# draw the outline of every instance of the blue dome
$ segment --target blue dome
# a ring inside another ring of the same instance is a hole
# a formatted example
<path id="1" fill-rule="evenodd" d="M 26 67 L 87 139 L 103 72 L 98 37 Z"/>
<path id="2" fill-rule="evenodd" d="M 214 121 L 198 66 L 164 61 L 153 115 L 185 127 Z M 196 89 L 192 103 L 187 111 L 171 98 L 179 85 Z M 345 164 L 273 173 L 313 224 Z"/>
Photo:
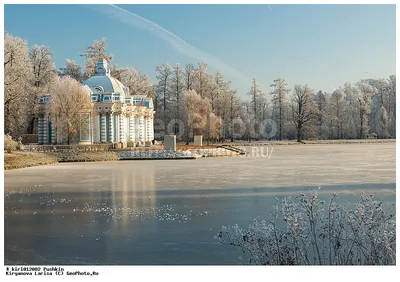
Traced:
<path id="1" fill-rule="evenodd" d="M 109 72 L 107 68 L 107 61 L 104 59 L 99 59 L 96 65 L 95 75 L 88 79 L 83 81 L 83 85 L 87 85 L 94 93 L 110 93 L 120 94 L 126 96 L 130 95 L 129 94 L 128 88 L 123 85 L 120 81 L 110 76 Z"/>

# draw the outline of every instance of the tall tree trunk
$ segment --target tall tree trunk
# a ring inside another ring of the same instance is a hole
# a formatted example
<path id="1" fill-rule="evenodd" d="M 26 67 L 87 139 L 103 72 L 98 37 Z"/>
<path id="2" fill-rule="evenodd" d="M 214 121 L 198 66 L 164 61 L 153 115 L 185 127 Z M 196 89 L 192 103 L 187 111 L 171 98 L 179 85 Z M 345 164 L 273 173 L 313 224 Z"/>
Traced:
<path id="1" fill-rule="evenodd" d="M 280 114 L 279 112 L 280 116 L 279 123 L 280 123 L 279 136 L 279 140 L 282 140 L 282 103 L 281 92 L 279 89 L 279 98 Z"/>
<path id="2" fill-rule="evenodd" d="M 301 129 L 298 128 L 297 133 L 297 142 L 301 142 Z"/>
<path id="3" fill-rule="evenodd" d="M 362 139 L 363 135 L 363 114 L 361 110 L 360 112 L 360 128 L 359 135 L 359 139 Z"/>
<path id="4" fill-rule="evenodd" d="M 297 142 L 301 142 L 301 135 L 302 125 L 301 121 L 298 121 L 297 128 Z"/>

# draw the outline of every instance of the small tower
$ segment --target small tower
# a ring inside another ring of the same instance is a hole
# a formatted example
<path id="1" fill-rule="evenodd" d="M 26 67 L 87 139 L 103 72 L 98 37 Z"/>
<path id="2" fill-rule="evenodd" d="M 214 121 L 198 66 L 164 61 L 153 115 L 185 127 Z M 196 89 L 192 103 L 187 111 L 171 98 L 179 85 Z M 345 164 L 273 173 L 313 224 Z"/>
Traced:
<path id="1" fill-rule="evenodd" d="M 97 76 L 102 76 L 106 75 L 109 76 L 110 72 L 108 68 L 108 63 L 106 59 L 100 58 L 96 64 L 95 73 L 94 75 Z"/>

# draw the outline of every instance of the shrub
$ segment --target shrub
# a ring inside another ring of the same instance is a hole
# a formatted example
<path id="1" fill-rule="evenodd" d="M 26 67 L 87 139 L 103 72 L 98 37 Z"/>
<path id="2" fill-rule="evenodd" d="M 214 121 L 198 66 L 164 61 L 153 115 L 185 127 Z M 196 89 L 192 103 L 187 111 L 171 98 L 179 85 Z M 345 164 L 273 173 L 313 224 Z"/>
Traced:
<path id="1" fill-rule="evenodd" d="M 22 144 L 37 144 L 38 142 L 38 134 L 23 134 L 21 135 L 22 139 Z"/>
<path id="2" fill-rule="evenodd" d="M 374 200 L 372 195 L 361 194 L 361 200 L 353 206 L 343 206 L 336 203 L 337 194 L 334 194 L 328 203 L 318 200 L 318 188 L 308 197 L 302 194 L 294 198 L 290 197 L 278 200 L 271 215 L 273 219 L 268 222 L 255 220 L 246 231 L 236 226 L 223 227 L 219 234 L 214 237 L 219 243 L 240 247 L 250 258 L 248 263 L 260 265 L 396 265 L 396 237 L 395 204 L 384 204 L 380 201 Z"/>
<path id="3" fill-rule="evenodd" d="M 16 150 L 23 150 L 24 148 L 22 141 L 22 139 L 23 138 L 19 137 L 16 145 Z"/>
<path id="4" fill-rule="evenodd" d="M 8 151 L 7 152 L 7 153 L 11 153 L 11 152 L 16 150 L 17 146 L 17 142 L 14 141 L 10 135 L 5 135 L 4 138 L 4 150 Z"/>

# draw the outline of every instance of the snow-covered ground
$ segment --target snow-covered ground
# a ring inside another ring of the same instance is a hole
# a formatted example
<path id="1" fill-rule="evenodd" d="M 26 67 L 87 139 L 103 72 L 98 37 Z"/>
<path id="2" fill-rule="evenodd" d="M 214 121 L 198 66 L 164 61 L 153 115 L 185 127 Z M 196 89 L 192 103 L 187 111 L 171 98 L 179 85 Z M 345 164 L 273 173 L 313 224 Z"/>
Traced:
<path id="1" fill-rule="evenodd" d="M 182 151 L 160 150 L 152 150 L 134 151 L 130 151 L 126 150 L 128 151 L 115 151 L 119 156 L 121 160 L 134 159 L 190 159 L 197 158 L 202 157 L 190 151 Z"/>
<path id="2" fill-rule="evenodd" d="M 192 149 L 184 151 L 160 150 L 154 150 L 132 151 L 114 151 L 119 155 L 122 160 L 147 159 L 191 159 L 205 157 L 210 157 L 233 156 L 237 156 L 238 153 L 222 148 L 216 148 L 214 149 Z"/>
<path id="3" fill-rule="evenodd" d="M 204 158 L 194 161 L 189 160 L 131 161 L 92 163 L 67 163 L 5 171 L 5 257 L 10 262 L 21 261 L 32 264 L 238 264 L 241 253 L 236 249 L 217 244 L 213 239 L 222 225 L 238 224 L 245 227 L 256 217 L 267 218 L 277 197 L 296 195 L 301 191 L 307 191 L 316 186 L 321 186 L 320 198 L 329 198 L 334 191 L 339 194 L 339 202 L 354 201 L 362 190 L 386 201 L 395 201 L 395 143 L 385 144 L 319 145 L 305 146 L 267 146 L 260 148 L 247 147 L 247 155 L 233 158 Z"/>

